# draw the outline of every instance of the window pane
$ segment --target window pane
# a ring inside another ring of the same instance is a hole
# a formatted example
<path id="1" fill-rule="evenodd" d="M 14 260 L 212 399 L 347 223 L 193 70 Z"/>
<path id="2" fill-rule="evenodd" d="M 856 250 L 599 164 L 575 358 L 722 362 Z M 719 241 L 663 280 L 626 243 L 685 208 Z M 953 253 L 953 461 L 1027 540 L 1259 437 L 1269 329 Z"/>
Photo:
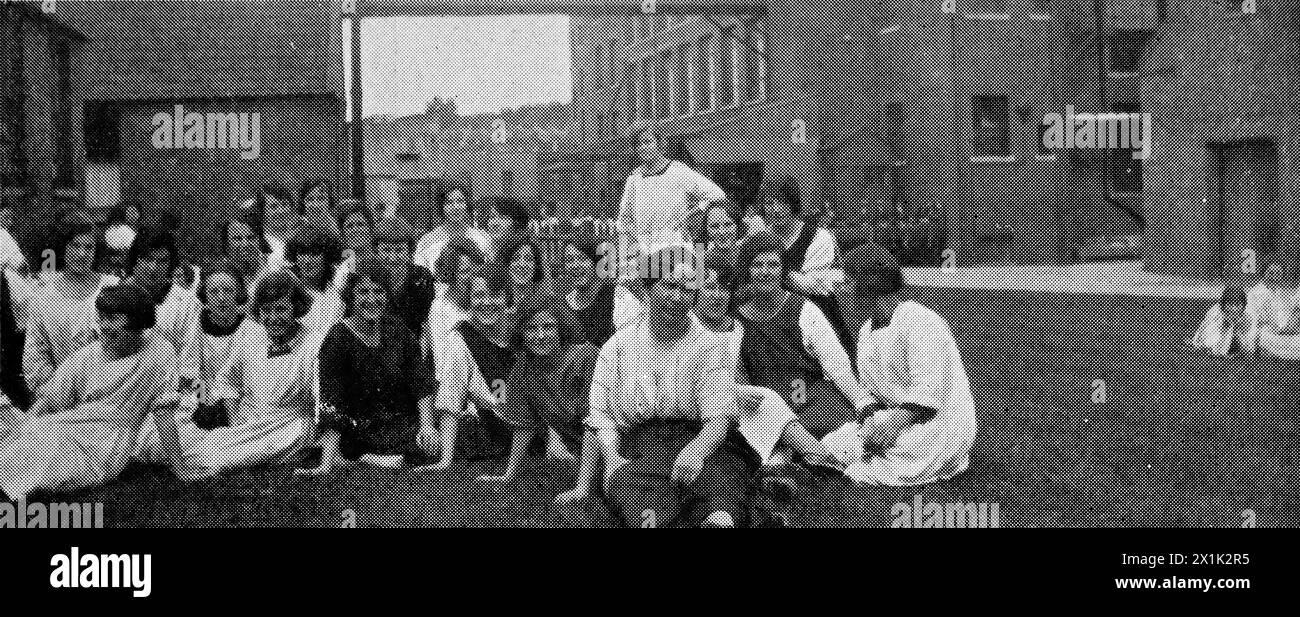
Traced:
<path id="1" fill-rule="evenodd" d="M 1110 71 L 1125 73 L 1138 71 L 1140 67 L 1143 47 L 1148 37 L 1148 33 L 1144 31 L 1120 30 L 1112 34 L 1110 67 Z"/>
<path id="2" fill-rule="evenodd" d="M 736 31 L 734 27 L 723 30 L 719 38 L 718 51 L 717 97 L 718 105 L 720 109 L 731 106 L 734 102 L 734 80 L 733 51 Z"/>
<path id="3" fill-rule="evenodd" d="M 655 118 L 667 118 L 670 114 L 670 86 L 668 70 L 668 60 L 666 51 L 655 55 Z"/>
<path id="4" fill-rule="evenodd" d="M 711 34 L 704 37 L 696 46 L 696 69 L 695 98 L 697 111 L 709 111 L 712 107 L 712 97 L 710 63 L 710 55 L 716 40 Z"/>
<path id="5" fill-rule="evenodd" d="M 762 98 L 764 88 L 763 80 L 764 62 L 763 53 L 765 49 L 765 20 L 760 20 L 751 23 L 746 29 L 746 35 L 742 51 L 745 60 L 744 64 L 742 85 L 743 91 L 743 100 L 747 102 L 757 101 Z"/>
<path id="6" fill-rule="evenodd" d="M 1008 99 L 1004 96 L 974 96 L 973 101 L 973 156 L 1005 157 L 1009 155 L 1009 118 Z"/>
<path id="7" fill-rule="evenodd" d="M 675 67 L 674 71 L 675 85 L 674 92 L 675 100 L 674 111 L 676 116 L 682 116 L 689 113 L 689 93 L 690 89 L 688 61 L 688 49 L 685 45 L 674 49 Z"/>
<path id="8" fill-rule="evenodd" d="M 1140 192 L 1142 188 L 1142 160 L 1134 159 L 1132 155 L 1134 151 L 1126 149 L 1111 149 L 1112 165 L 1112 184 L 1114 192 Z M 1140 113 L 1140 106 L 1136 103 L 1113 103 L 1112 107 L 1113 113 Z"/>

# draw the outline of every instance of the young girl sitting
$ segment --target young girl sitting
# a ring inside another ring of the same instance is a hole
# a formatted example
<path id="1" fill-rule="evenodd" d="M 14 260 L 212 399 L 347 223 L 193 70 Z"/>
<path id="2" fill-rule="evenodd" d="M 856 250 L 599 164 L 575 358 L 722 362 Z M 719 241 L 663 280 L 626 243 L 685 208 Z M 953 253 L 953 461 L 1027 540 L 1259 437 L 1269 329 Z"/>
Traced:
<path id="1" fill-rule="evenodd" d="M 1255 353 L 1259 335 L 1258 320 L 1247 307 L 1247 295 L 1241 287 L 1229 286 L 1223 290 L 1220 302 L 1212 306 L 1196 331 L 1188 341 L 1188 345 L 1198 350 L 1205 350 L 1213 355 L 1224 356 L 1236 354 L 1249 355 Z"/>

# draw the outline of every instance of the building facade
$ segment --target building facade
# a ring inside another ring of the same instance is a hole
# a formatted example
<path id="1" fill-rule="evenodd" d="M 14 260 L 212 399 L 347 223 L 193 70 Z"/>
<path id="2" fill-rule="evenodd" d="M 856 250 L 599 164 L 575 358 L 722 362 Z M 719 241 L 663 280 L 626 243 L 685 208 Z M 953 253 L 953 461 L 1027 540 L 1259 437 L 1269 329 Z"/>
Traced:
<path id="1" fill-rule="evenodd" d="M 424 114 L 394 118 L 374 117 L 365 119 L 367 193 L 373 199 L 396 206 L 395 210 L 420 230 L 427 230 L 440 223 L 434 216 L 437 197 L 446 186 L 462 186 L 473 201 L 507 198 L 527 203 L 537 202 L 540 192 L 539 156 L 554 151 L 560 136 L 569 133 L 569 106 L 565 104 L 538 105 L 488 114 L 460 115 L 445 101 L 435 101 Z"/>
<path id="2" fill-rule="evenodd" d="M 66 53 L 67 70 L 32 62 L 43 43 L 26 38 L 26 73 L 46 75 L 42 81 L 27 80 L 28 125 L 48 92 L 67 92 L 67 111 L 55 103 L 56 117 L 26 133 L 29 151 L 44 139 L 55 143 L 56 160 L 44 179 L 40 167 L 28 184 L 29 197 L 19 218 L 25 221 L 25 247 L 31 247 L 36 230 L 66 208 L 84 204 L 99 211 L 122 200 L 137 200 L 144 205 L 146 223 L 163 212 L 176 213 L 182 225 L 177 235 L 187 253 L 206 254 L 216 250 L 215 223 L 231 215 L 238 202 L 269 177 L 290 185 L 292 191 L 307 179 L 325 179 L 338 188 L 344 179 L 344 131 L 341 3 L 337 0 L 294 0 L 287 2 L 60 0 L 45 18 L 75 34 L 65 48 L 55 44 L 54 60 Z M 181 141 L 177 144 L 157 139 L 159 114 L 175 115 L 179 105 L 183 114 L 258 117 L 258 146 L 255 157 L 248 148 L 221 147 L 215 142 Z M 56 181 L 58 191 L 45 188 Z"/>
<path id="3" fill-rule="evenodd" d="M 641 126 L 658 125 L 669 144 L 745 204 L 762 179 L 789 173 L 799 181 L 806 205 L 832 211 L 842 240 L 872 234 L 863 230 L 890 221 L 931 220 L 941 227 L 948 264 L 1073 263 L 1094 239 L 1141 236 L 1140 252 L 1152 270 L 1217 277 L 1226 255 L 1238 257 L 1247 243 L 1267 254 L 1288 217 L 1286 181 L 1281 181 L 1277 205 L 1271 205 L 1272 177 L 1287 177 L 1295 113 L 1281 102 L 1295 78 L 1295 23 L 1280 23 L 1290 4 L 1273 6 L 1274 18 L 1241 14 L 1240 7 L 1166 4 L 1166 0 L 927 0 L 803 3 L 772 0 L 763 16 L 575 16 L 572 23 L 575 117 L 581 124 L 581 143 L 542 163 L 543 193 L 612 214 L 624 179 L 635 164 L 632 137 Z M 1094 114 L 1151 114 L 1149 159 L 1135 158 L 1130 148 L 1054 148 L 1044 146 L 1045 116 L 1069 111 Z M 1254 190 L 1263 205 L 1227 205 L 1210 184 L 1224 167 L 1250 179 L 1226 185 L 1229 193 Z M 1237 64 L 1231 81 L 1216 76 L 1225 69 L 1224 55 Z"/>
<path id="4" fill-rule="evenodd" d="M 1241 4 L 1170 0 L 1167 18 L 1159 24 L 1145 57 L 1142 72 L 1142 103 L 1159 112 L 1156 122 L 1156 146 L 1145 168 L 1144 195 L 1148 220 L 1146 265 L 1157 272 L 1251 282 L 1268 257 L 1280 255 L 1293 261 L 1299 256 L 1295 233 L 1300 226 L 1300 186 L 1300 112 L 1294 93 L 1300 80 L 1300 25 L 1294 0 L 1253 3 L 1254 13 L 1243 13 Z"/>
<path id="5" fill-rule="evenodd" d="M 49 220 L 50 214 L 77 202 L 85 185 L 80 172 L 85 160 L 84 143 L 80 132 L 82 104 L 87 95 L 84 83 L 74 77 L 84 60 L 85 36 L 65 21 L 43 11 L 39 3 L 0 3 L 0 204 L 15 209 L 14 235 L 29 252 L 29 261 L 39 254 L 32 239 L 42 235 L 39 222 Z"/>

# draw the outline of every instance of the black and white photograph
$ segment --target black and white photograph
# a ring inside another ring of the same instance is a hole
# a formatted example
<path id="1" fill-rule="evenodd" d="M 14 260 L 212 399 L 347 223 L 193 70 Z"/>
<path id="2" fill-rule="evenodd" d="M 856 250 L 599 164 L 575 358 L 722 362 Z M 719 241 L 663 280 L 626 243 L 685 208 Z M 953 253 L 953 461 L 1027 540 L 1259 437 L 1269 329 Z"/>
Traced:
<path id="1" fill-rule="evenodd" d="M 0 537 L 30 529 L 285 528 L 1159 528 L 1235 530 L 1300 526 L 1300 44 L 1300 2 L 1288 0 L 0 0 Z M 1114 556 L 1136 576 L 1210 557 L 1225 578 L 1172 582 L 1227 593 L 1251 587 L 1231 569 L 1251 563 L 1246 552 L 1198 556 L 1190 545 L 1180 554 Z M 73 588 L 98 561 L 75 550 L 50 564 Z"/>

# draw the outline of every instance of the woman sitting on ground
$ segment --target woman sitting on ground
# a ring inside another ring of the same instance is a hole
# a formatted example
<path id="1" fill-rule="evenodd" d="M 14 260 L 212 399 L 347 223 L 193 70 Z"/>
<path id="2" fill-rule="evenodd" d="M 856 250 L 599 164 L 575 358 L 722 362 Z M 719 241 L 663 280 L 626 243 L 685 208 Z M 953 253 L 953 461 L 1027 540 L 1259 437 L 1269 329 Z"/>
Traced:
<path id="1" fill-rule="evenodd" d="M 1258 347 L 1260 352 L 1270 356 L 1287 359 L 1300 359 L 1300 272 L 1300 268 L 1291 260 L 1271 260 L 1266 268 L 1264 278 L 1248 294 L 1246 314 L 1256 316 L 1258 321 Z"/>
<path id="2" fill-rule="evenodd" d="M 418 465 L 437 454 L 440 446 L 433 403 L 434 385 L 431 363 L 420 353 L 419 342 L 402 321 L 390 312 L 388 270 L 380 261 L 369 258 L 359 260 L 355 272 L 347 276 L 341 291 L 345 311 L 343 319 L 333 326 L 321 347 L 320 360 L 322 455 L 320 466 L 297 471 L 304 475 L 324 475 L 336 464 L 355 462 L 386 468 Z"/>
<path id="3" fill-rule="evenodd" d="M 859 411 L 872 402 L 868 393 L 858 382 L 845 349 L 831 324 L 815 303 L 786 289 L 782 283 L 788 276 L 782 257 L 783 246 L 777 236 L 768 231 L 750 236 L 741 246 L 737 263 L 741 300 L 735 314 L 745 326 L 740 353 L 742 371 L 749 383 L 775 391 L 796 411 L 805 427 L 815 436 L 823 436 L 857 415 Z"/>
<path id="4" fill-rule="evenodd" d="M 468 318 L 469 307 L 462 303 L 467 297 L 465 291 L 470 274 L 485 263 L 485 256 L 471 240 L 462 237 L 453 239 L 440 251 L 434 274 L 437 279 L 434 298 L 429 307 L 429 315 L 425 329 L 428 349 L 437 366 L 441 366 L 441 360 L 446 350 L 447 338 L 454 329 Z"/>
<path id="5" fill-rule="evenodd" d="M 313 225 L 302 225 L 291 237 L 286 248 L 286 262 L 289 263 L 312 297 L 312 309 L 302 320 L 304 326 L 321 333 L 326 333 L 342 318 L 344 309 L 336 282 L 336 272 L 342 260 L 341 245 L 329 232 Z"/>
<path id="6" fill-rule="evenodd" d="M 514 429 L 511 451 L 505 472 L 500 476 L 481 476 L 480 480 L 507 483 L 513 480 L 530 444 L 538 431 L 545 430 L 547 439 L 547 457 L 559 460 L 574 460 L 572 451 L 580 447 L 583 433 L 582 422 L 588 411 L 591 376 L 599 350 L 582 337 L 572 312 L 562 300 L 552 295 L 530 297 L 519 310 L 519 330 L 514 343 L 516 360 L 506 381 L 504 396 L 496 414 Z"/>
<path id="7" fill-rule="evenodd" d="M 51 378 L 57 368 L 76 351 L 97 338 L 96 298 L 102 290 L 118 283 L 118 278 L 96 272 L 99 242 L 96 228 L 86 223 L 66 223 L 59 228 L 53 272 L 41 277 L 44 283 L 31 297 L 28 308 L 30 322 L 27 328 L 23 358 L 24 373 L 30 390 L 34 395 L 42 385 Z"/>
<path id="8" fill-rule="evenodd" d="M 505 318 L 505 310 L 512 300 L 508 275 L 498 263 L 487 263 L 469 275 L 464 298 L 459 304 L 469 307 L 469 319 L 460 323 L 448 333 L 445 351 L 435 369 L 439 386 L 435 405 L 440 415 L 439 429 L 442 437 L 441 458 L 432 468 L 443 469 L 450 465 L 454 454 L 459 418 L 466 415 L 477 415 L 484 429 L 480 437 L 485 442 L 482 446 L 489 458 L 504 452 L 510 439 L 510 429 L 493 413 L 499 402 L 506 379 L 514 364 L 515 354 L 510 344 L 513 334 Z"/>
<path id="9" fill-rule="evenodd" d="M 1212 355 L 1225 356 L 1237 354 L 1250 355 L 1255 353 L 1258 340 L 1258 318 L 1247 311 L 1247 295 L 1241 287 L 1229 286 L 1224 289 L 1220 301 L 1212 306 L 1196 331 L 1188 341 L 1188 345 L 1196 349 L 1207 351 Z"/>
<path id="10" fill-rule="evenodd" d="M 195 424 L 206 432 L 191 450 L 186 451 L 177 475 L 187 480 L 211 477 L 225 472 L 269 464 L 296 464 L 301 450 L 313 440 L 316 401 L 312 390 L 320 341 L 299 322 L 310 310 L 312 299 L 294 273 L 281 269 L 268 273 L 255 284 L 249 312 L 258 320 L 234 341 L 229 361 L 219 372 L 209 397 L 214 403 L 209 405 L 200 400 L 193 416 Z"/>
<path id="11" fill-rule="evenodd" d="M 0 394 L 0 502 L 25 498 L 35 491 L 65 492 L 102 485 L 114 479 L 128 463 L 147 413 L 176 403 L 176 354 L 170 342 L 148 330 L 154 325 L 154 306 L 147 292 L 130 283 L 106 288 L 94 299 L 101 337 L 71 354 L 37 392 L 37 401 L 27 414 L 16 409 Z M 179 451 L 175 424 L 164 420 L 161 424 L 163 450 L 175 459 Z M 157 414 L 164 419 L 173 417 L 169 411 Z"/>

